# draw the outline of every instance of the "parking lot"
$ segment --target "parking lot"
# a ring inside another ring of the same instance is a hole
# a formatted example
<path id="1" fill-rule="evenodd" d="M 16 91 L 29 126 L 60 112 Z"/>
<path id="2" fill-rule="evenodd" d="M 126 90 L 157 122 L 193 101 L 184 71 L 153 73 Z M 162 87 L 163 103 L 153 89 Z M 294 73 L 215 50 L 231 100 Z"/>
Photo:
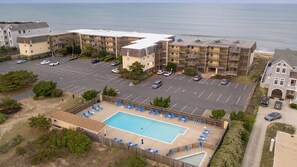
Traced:
<path id="1" fill-rule="evenodd" d="M 80 59 L 70 61 L 66 58 L 57 57 L 53 59 L 60 62 L 60 65 L 52 67 L 48 65 L 42 65 L 39 63 L 43 60 L 36 60 L 27 62 L 23 64 L 18 64 L 14 61 L 4 62 L 0 64 L 0 72 L 5 73 L 9 71 L 22 69 L 34 72 L 39 75 L 39 80 L 53 80 L 58 83 L 58 87 L 66 91 L 79 94 L 90 89 L 103 89 L 105 85 L 121 90 L 119 96 L 126 99 L 138 101 L 139 102 L 148 103 L 153 100 L 156 96 L 171 96 L 171 104 L 169 108 L 179 111 L 188 112 L 192 114 L 203 114 L 206 109 L 224 109 L 229 112 L 242 110 L 244 107 L 252 89 L 252 86 L 246 84 L 230 83 L 224 86 L 220 84 L 220 80 L 204 78 L 198 82 L 192 80 L 192 77 L 181 75 L 183 74 L 173 74 L 168 77 L 155 75 L 143 81 L 139 84 L 134 86 L 129 86 L 130 81 L 126 79 L 120 78 L 120 75 L 111 73 L 112 66 L 109 63 L 101 62 L 97 64 L 91 64 L 90 60 Z M 157 89 L 152 89 L 151 86 L 155 80 L 162 80 L 163 86 Z"/>

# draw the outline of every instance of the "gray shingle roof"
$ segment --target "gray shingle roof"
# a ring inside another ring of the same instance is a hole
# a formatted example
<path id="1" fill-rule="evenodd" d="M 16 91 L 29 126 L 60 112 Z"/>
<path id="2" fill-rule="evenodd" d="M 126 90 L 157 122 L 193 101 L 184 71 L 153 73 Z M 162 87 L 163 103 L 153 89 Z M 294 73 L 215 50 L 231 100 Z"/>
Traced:
<path id="1" fill-rule="evenodd" d="M 35 43 L 48 41 L 48 36 L 50 35 L 41 35 L 37 36 L 30 36 L 24 37 L 26 36 L 21 37 L 17 37 L 17 43 L 25 43 L 30 44 L 30 41 L 32 41 L 32 43 Z"/>
<path id="2" fill-rule="evenodd" d="M 2 27 L 9 26 L 9 27 L 12 31 L 16 31 L 23 30 L 34 29 L 47 28 L 50 26 L 45 22 L 0 22 L 0 27 Z"/>
<path id="3" fill-rule="evenodd" d="M 292 50 L 288 49 L 282 49 L 284 50 L 278 49 L 277 50 L 276 48 L 275 53 L 272 60 L 272 65 L 274 65 L 274 64 L 279 62 L 279 61 L 283 60 L 292 67 L 297 67 L 297 51 Z"/>

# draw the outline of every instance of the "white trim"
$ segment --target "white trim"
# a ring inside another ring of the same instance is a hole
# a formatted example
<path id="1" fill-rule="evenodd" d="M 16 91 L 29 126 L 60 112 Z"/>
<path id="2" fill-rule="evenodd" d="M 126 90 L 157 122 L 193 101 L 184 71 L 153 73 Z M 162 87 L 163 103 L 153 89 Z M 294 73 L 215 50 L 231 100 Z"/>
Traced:
<path id="1" fill-rule="evenodd" d="M 271 67 L 278 66 L 279 63 L 286 63 L 286 65 L 290 67 L 292 69 L 293 69 L 288 63 L 283 60 L 281 60 L 277 62 L 272 65 Z"/>
<path id="2" fill-rule="evenodd" d="M 201 152 L 196 153 L 188 155 L 186 155 L 181 157 L 175 158 L 179 160 L 185 158 L 200 154 L 205 153 L 204 156 L 199 164 L 199 167 L 201 167 L 203 162 L 204 161 L 206 156 L 207 156 L 207 152 L 203 151 Z"/>
<path id="3" fill-rule="evenodd" d="M 143 117 L 142 118 L 151 120 L 161 122 L 165 124 L 169 124 L 174 126 L 178 126 L 179 127 L 184 128 L 186 129 L 183 134 L 179 133 L 175 137 L 170 143 L 165 141 L 158 140 L 158 139 L 143 135 L 133 132 L 119 128 L 106 124 L 108 126 L 112 128 L 124 131 L 128 133 L 130 133 L 135 134 L 135 135 L 144 137 L 154 140 L 164 143 L 169 144 L 173 144 L 174 141 L 181 135 L 185 135 L 186 133 L 189 129 L 189 128 L 182 126 L 171 123 L 166 122 L 150 118 L 149 118 L 142 116 L 137 115 L 122 111 L 119 111 L 115 113 L 103 121 L 101 122 L 105 123 L 105 121 L 112 117 L 116 114 L 121 112 L 127 114 L 139 117 Z"/>
<path id="4" fill-rule="evenodd" d="M 280 78 L 279 85 L 281 86 L 285 86 L 285 79 L 284 78 Z M 281 81 L 283 81 L 283 84 L 281 84 Z"/>
<path id="5" fill-rule="evenodd" d="M 275 73 L 281 73 L 281 68 L 280 67 L 276 67 Z M 276 70 L 279 69 L 279 72 Z"/>

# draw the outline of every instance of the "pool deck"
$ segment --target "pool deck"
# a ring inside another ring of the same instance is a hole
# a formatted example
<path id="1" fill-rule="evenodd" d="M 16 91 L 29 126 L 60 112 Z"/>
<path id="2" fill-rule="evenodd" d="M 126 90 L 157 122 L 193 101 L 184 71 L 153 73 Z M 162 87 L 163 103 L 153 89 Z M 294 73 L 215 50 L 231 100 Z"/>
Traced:
<path id="1" fill-rule="evenodd" d="M 164 115 L 155 115 L 149 114 L 149 111 L 141 112 L 134 109 L 128 109 L 123 106 L 117 106 L 111 103 L 103 101 L 104 102 L 100 102 L 100 106 L 104 109 L 99 112 L 94 112 L 91 107 L 88 108 L 76 114 L 80 115 L 85 112 L 89 111 L 93 111 L 94 115 L 89 117 L 89 119 L 93 119 L 99 121 L 103 121 L 107 119 L 116 113 L 120 111 L 156 120 L 185 127 L 188 128 L 187 132 L 183 135 L 178 136 L 171 144 L 165 143 L 154 139 L 123 131 L 106 125 L 98 135 L 102 135 L 106 134 L 106 137 L 113 139 L 114 138 L 123 139 L 124 143 L 131 142 L 134 144 L 137 143 L 139 147 L 144 149 L 151 148 L 154 150 L 159 150 L 159 154 L 165 155 L 170 149 L 181 146 L 198 142 L 199 137 L 205 129 L 211 130 L 213 133 L 209 135 L 206 141 L 207 143 L 215 145 L 223 135 L 224 129 L 214 126 L 206 124 L 196 124 L 192 121 L 185 122 L 181 121 L 178 121 L 177 116 L 174 119 L 164 118 Z M 177 153 L 172 156 L 172 158 L 177 158 L 195 153 L 203 151 L 207 152 L 207 157 L 212 156 L 215 151 L 207 148 L 200 149 L 198 148 L 183 152 Z M 144 143 L 142 146 L 141 139 L 143 139 Z M 205 161 L 206 165 L 209 161 Z M 94 105 L 97 106 L 97 104 Z"/>

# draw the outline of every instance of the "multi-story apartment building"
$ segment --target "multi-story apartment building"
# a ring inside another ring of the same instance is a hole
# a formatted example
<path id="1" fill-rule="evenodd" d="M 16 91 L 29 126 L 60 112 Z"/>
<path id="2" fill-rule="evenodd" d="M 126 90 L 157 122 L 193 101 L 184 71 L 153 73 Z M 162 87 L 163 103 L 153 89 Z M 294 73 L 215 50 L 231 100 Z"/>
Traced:
<path id="1" fill-rule="evenodd" d="M 42 34 L 50 33 L 51 31 L 49 25 L 45 22 L 0 22 L 0 46 L 7 46 L 14 47 L 18 47 L 17 38 L 17 37 L 22 36 L 26 36 Z"/>
<path id="2" fill-rule="evenodd" d="M 266 68 L 262 76 L 261 83 L 259 84 L 263 87 L 268 88 L 268 96 L 271 97 L 276 97 L 284 99 L 288 96 L 294 97 L 296 103 L 297 101 L 297 51 L 289 50 L 291 49 L 279 50 L 277 49 L 271 62 L 268 63 Z"/>
<path id="3" fill-rule="evenodd" d="M 49 37 L 48 35 L 36 35 L 34 36 L 25 36 L 19 37 L 17 38 L 17 42 L 19 45 L 20 55 L 31 57 L 37 55 L 46 54 L 50 54 L 51 50 L 50 46 Z"/>
<path id="4" fill-rule="evenodd" d="M 167 58 L 166 56 L 166 62 L 172 62 L 177 64 L 179 68 L 190 67 L 188 66 L 197 68 L 200 72 L 209 72 L 217 74 L 226 75 L 247 75 L 250 69 L 251 65 L 253 61 L 253 53 L 256 48 L 256 41 L 242 41 L 220 40 L 199 40 L 199 39 L 191 41 L 192 40 L 185 40 L 179 39 L 169 44 L 169 53 Z"/>
<path id="5" fill-rule="evenodd" d="M 53 55 L 60 54 L 61 54 L 62 49 L 67 46 L 75 47 L 76 46 L 81 46 L 80 43 L 80 38 L 78 34 L 76 33 L 68 32 L 65 32 L 61 33 L 51 33 L 49 34 L 49 38 L 51 50 Z"/>

